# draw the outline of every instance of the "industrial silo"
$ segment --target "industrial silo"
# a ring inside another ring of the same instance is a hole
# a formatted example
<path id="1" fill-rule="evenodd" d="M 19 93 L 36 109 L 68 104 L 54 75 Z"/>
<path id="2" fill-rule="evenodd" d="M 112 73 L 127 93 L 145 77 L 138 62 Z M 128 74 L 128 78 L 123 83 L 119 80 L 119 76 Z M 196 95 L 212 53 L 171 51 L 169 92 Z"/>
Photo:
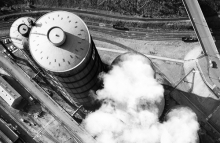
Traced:
<path id="1" fill-rule="evenodd" d="M 35 20 L 34 18 L 30 17 L 22 17 L 14 21 L 12 25 L 11 24 L 10 33 L 10 37 L 12 41 L 12 42 L 16 47 L 20 49 L 24 49 L 25 46 L 28 46 L 24 44 L 28 44 L 27 41 L 32 25 L 32 22 L 36 21 Z"/>
<path id="2" fill-rule="evenodd" d="M 147 65 L 149 65 L 153 72 L 153 74 L 152 75 L 155 80 L 156 74 L 154 67 L 151 61 L 145 56 L 140 54 L 128 52 L 129 53 L 126 53 L 122 54 L 115 58 L 111 65 L 111 68 L 113 68 L 113 66 L 121 66 L 122 62 L 129 60 L 135 60 L 133 59 L 138 60 Z M 161 96 L 163 97 L 159 99 L 161 100 L 156 101 L 152 104 L 153 103 L 146 101 L 148 100 L 143 100 L 141 101 L 139 106 L 146 106 L 146 108 L 153 108 L 158 109 L 158 116 L 159 118 L 162 114 L 164 110 L 165 102 L 164 96 Z M 148 88 L 148 85 L 146 85 L 146 88 Z"/>
<path id="3" fill-rule="evenodd" d="M 70 12 L 62 11 L 53 11 L 55 12 L 48 13 L 44 15 L 36 21 L 35 25 L 32 29 L 30 33 L 29 40 L 30 45 L 29 46 L 30 52 L 32 56 L 36 63 L 44 69 L 48 76 L 51 83 L 55 85 L 61 92 L 65 97 L 73 99 L 78 105 L 84 105 L 84 108 L 91 109 L 93 105 L 92 99 L 89 95 L 91 90 L 95 91 L 100 87 L 98 75 L 103 69 L 103 65 L 89 32 L 87 27 L 83 20 L 76 15 Z"/>

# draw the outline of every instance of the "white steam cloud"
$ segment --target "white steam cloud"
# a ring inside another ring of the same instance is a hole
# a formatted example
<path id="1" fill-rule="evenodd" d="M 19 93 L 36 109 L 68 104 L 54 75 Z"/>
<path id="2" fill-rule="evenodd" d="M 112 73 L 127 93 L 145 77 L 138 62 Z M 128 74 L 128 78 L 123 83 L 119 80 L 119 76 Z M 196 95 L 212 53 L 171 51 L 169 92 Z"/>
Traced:
<path id="1" fill-rule="evenodd" d="M 168 113 L 166 121 L 161 124 L 158 119 L 162 112 L 164 107 L 164 101 L 163 94 L 164 90 L 162 86 L 158 84 L 154 77 L 154 72 L 148 59 L 141 55 L 128 53 L 121 56 L 118 63 L 114 64 L 110 72 L 104 75 L 103 76 L 104 88 L 96 93 L 99 100 L 104 100 L 100 109 L 88 115 L 84 122 L 86 128 L 92 135 L 96 137 L 97 143 L 196 143 L 197 139 L 197 133 L 199 126 L 195 113 L 187 108 L 180 107 L 182 108 L 175 109 Z"/>

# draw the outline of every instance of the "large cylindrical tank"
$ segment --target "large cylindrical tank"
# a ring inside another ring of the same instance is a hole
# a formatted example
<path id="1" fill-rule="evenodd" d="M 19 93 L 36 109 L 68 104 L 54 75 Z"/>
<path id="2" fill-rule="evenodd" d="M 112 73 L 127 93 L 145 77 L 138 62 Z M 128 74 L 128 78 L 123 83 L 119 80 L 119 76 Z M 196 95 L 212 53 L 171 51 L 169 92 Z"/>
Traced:
<path id="1" fill-rule="evenodd" d="M 111 65 L 112 69 L 114 65 L 119 65 L 119 67 L 122 62 L 133 58 L 132 56 L 135 56 L 137 60 L 141 60 L 142 62 L 148 64 L 146 65 L 150 65 L 153 71 L 154 71 L 152 76 L 156 77 L 156 73 L 152 62 L 145 56 L 140 54 L 128 52 L 129 53 L 126 53 L 122 54 L 115 58 Z M 165 102 L 165 100 L 163 96 L 162 98 L 159 98 L 161 99 L 157 101 L 153 104 L 149 103 L 146 101 L 141 101 L 143 102 L 139 104 L 144 104 L 139 106 L 142 106 L 142 108 L 145 103 L 148 107 L 146 108 L 157 108 L 158 112 L 157 113 L 159 118 L 161 116 L 164 110 Z M 147 89 L 147 84 L 146 87 Z"/>
<path id="2" fill-rule="evenodd" d="M 24 49 L 25 45 L 26 43 L 27 45 L 28 38 L 32 25 L 31 26 L 31 21 L 35 21 L 35 19 L 31 17 L 22 17 L 20 18 L 16 20 L 15 20 L 11 26 L 10 31 L 10 37 L 12 41 L 12 42 L 16 47 L 20 49 Z"/>
<path id="3" fill-rule="evenodd" d="M 63 11 L 53 11 L 55 12 L 48 13 L 44 15 L 36 21 L 35 25 L 32 29 L 30 33 L 29 40 L 29 44 L 30 52 L 33 58 L 46 72 L 50 78 L 51 81 L 56 84 L 57 88 L 62 92 L 64 96 L 73 98 L 72 99 L 76 102 L 88 108 L 92 108 L 92 99 L 89 95 L 91 90 L 95 91 L 100 87 L 98 75 L 103 69 L 103 64 L 99 56 L 96 48 L 91 37 L 88 29 L 86 25 L 81 18 L 74 14 L 69 12 Z"/>
<path id="4" fill-rule="evenodd" d="M 128 52 L 123 54 L 122 54 L 116 57 L 112 62 L 111 66 L 112 66 L 116 64 L 120 64 L 123 60 L 124 61 L 132 56 L 139 56 L 139 59 L 140 57 L 143 61 L 144 62 L 150 65 L 153 70 L 155 71 L 153 64 L 146 56 L 136 53 Z M 154 72 L 154 78 L 156 78 L 156 72 Z"/>

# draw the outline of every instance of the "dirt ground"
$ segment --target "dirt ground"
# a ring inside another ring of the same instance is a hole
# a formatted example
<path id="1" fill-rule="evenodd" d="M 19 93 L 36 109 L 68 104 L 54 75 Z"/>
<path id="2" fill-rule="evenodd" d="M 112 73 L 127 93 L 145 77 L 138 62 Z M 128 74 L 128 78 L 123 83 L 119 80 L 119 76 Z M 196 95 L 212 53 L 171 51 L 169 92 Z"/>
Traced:
<path id="1" fill-rule="evenodd" d="M 125 47 L 120 46 L 113 44 L 112 44 L 98 40 L 94 40 L 96 47 L 100 47 L 110 49 L 123 50 L 127 51 L 132 50 L 137 51 L 143 54 L 147 54 L 161 57 L 165 57 L 175 59 L 184 60 L 185 55 L 190 51 L 196 47 L 200 46 L 199 42 L 190 43 L 186 43 L 182 41 L 178 40 L 162 41 L 150 41 L 140 40 L 128 39 L 120 38 L 109 35 L 103 33 L 99 33 L 91 31 L 92 36 L 95 37 L 103 37 L 107 39 L 110 39 L 115 42 L 124 45 Z M 175 84 L 176 83 L 180 80 L 183 75 L 183 65 L 182 63 L 178 63 L 154 59 L 153 62 L 160 70 L 162 72 Z M 106 51 L 100 50 L 98 51 L 102 59 L 105 63 L 109 64 L 121 53 Z"/>
<path id="2" fill-rule="evenodd" d="M 200 45 L 199 42 L 187 43 L 184 42 L 179 40 L 161 41 L 153 41 L 141 40 L 129 39 L 121 38 L 106 34 L 98 32 L 95 32 L 91 31 L 91 35 L 94 37 L 103 38 L 104 36 L 104 39 L 110 39 L 115 42 L 123 45 L 136 51 L 140 52 L 144 54 L 152 54 L 156 56 L 166 57 L 176 59 L 184 59 L 185 55 L 192 49 L 197 46 Z M 95 39 L 95 43 L 97 47 L 99 47 L 115 49 L 123 50 L 123 48 L 119 47 L 119 46 L 96 40 Z"/>

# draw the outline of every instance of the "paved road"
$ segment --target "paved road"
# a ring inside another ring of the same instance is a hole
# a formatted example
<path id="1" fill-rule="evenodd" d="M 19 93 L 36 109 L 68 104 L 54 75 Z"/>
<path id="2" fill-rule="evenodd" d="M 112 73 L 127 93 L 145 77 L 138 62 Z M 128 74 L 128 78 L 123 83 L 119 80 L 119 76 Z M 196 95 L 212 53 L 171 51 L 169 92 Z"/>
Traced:
<path id="1" fill-rule="evenodd" d="M 156 35 L 163 34 L 171 34 L 175 35 L 179 34 L 177 35 L 184 34 L 192 34 L 196 33 L 192 30 L 184 31 L 180 31 L 173 29 L 175 30 L 167 30 L 163 29 L 165 30 L 155 29 L 141 28 L 133 27 L 126 27 L 130 30 L 125 32 L 132 33 L 142 33 L 147 34 L 145 33 L 154 34 L 158 34 Z M 94 28 L 97 29 L 97 28 L 101 29 L 105 29 L 107 31 L 110 29 L 116 31 L 121 31 L 122 33 L 122 30 L 118 30 L 114 29 L 112 24 L 104 24 L 104 26 L 100 26 L 100 22 L 93 22 L 85 20 L 83 21 L 88 25 L 90 29 Z M 12 20 L 4 21 L 0 22 L 0 30 L 3 29 L 9 29 L 12 24 L 15 20 L 13 18 Z M 31 13 L 30 16 L 32 16 Z"/>
<path id="2" fill-rule="evenodd" d="M 220 58 L 219 53 L 216 46 L 211 34 L 211 33 L 205 19 L 198 2 L 197 0 L 183 0 L 183 1 L 188 12 L 188 14 L 191 20 L 204 52 L 205 53 L 203 57 L 198 59 L 197 63 L 199 69 L 202 74 L 203 79 L 208 86 L 212 89 L 216 96 L 220 97 Z M 212 63 L 212 67 L 210 63 Z"/>
<path id="3" fill-rule="evenodd" d="M 194 32 L 175 32 L 159 31 L 142 29 L 135 29 L 135 31 L 125 31 L 113 29 L 111 25 L 105 24 L 107 25 L 103 27 L 99 27 L 99 23 L 91 22 L 87 21 L 86 24 L 88 25 L 89 29 L 98 32 L 103 32 L 111 35 L 120 37 L 124 38 L 142 40 L 159 40 L 157 41 L 164 40 L 181 40 L 182 37 L 186 36 L 190 36 L 194 34 Z M 110 17 L 118 18 L 126 20 L 132 20 L 134 21 L 135 19 L 139 21 L 145 21 L 147 20 L 149 22 L 155 21 L 153 22 L 159 21 L 157 22 L 172 21 L 176 21 L 185 19 L 185 20 L 189 18 L 183 18 L 161 19 L 152 19 L 140 18 L 124 16 L 114 16 L 106 14 L 102 14 L 95 12 L 90 13 L 89 11 L 77 10 L 67 9 L 63 9 L 71 12 L 88 14 L 105 16 Z M 3 20 L 0 24 L 0 30 L 3 29 L 9 29 L 13 21 L 14 20 L 12 20 L 4 22 Z M 44 13 L 48 12 L 52 10 L 58 10 L 56 9 L 50 8 L 52 9 L 46 8 L 40 8 L 35 11 L 30 12 L 29 15 L 34 14 L 38 12 Z M 21 14 L 17 13 L 13 15 L 22 16 Z M 2 17 L 7 17 L 7 15 L 3 15 L 5 16 L 0 16 L 0 20 L 1 18 Z M 27 15 L 28 13 L 21 13 Z M 9 14 L 12 15 L 14 14 Z"/>
<path id="4" fill-rule="evenodd" d="M 173 59 L 164 57 L 150 55 L 142 53 L 143 54 L 149 58 L 152 59 L 157 59 L 165 61 L 167 61 L 179 63 L 184 63 L 184 60 Z M 129 52 L 124 50 L 109 49 L 100 47 L 95 47 L 99 50 L 104 51 L 114 52 L 119 53 L 124 53 Z"/>
<path id="5" fill-rule="evenodd" d="M 142 29 L 144 30 L 139 29 L 139 31 L 126 31 L 113 29 L 112 27 L 108 26 L 101 27 L 97 25 L 99 24 L 97 23 L 92 23 L 88 22 L 86 23 L 88 26 L 89 30 L 95 31 L 96 32 L 100 32 L 111 35 L 123 38 L 133 39 L 142 40 L 158 40 L 156 41 L 165 40 L 181 40 L 182 38 L 183 37 L 192 35 L 196 34 L 194 32 L 190 32 L 182 31 L 184 32 L 172 31 L 166 32 L 168 31 L 157 31 Z M 10 23 L 0 22 L 0 30 L 3 29 L 9 29 L 12 23 L 12 21 L 8 22 Z"/>
<path id="6" fill-rule="evenodd" d="M 126 27 L 130 30 L 125 32 L 139 33 L 143 33 L 147 34 L 145 33 L 158 34 L 167 34 L 171 33 L 176 34 L 194 34 L 194 31 L 193 30 L 187 31 L 168 30 L 151 29 L 144 28 L 128 27 Z M 93 22 L 85 20 L 84 21 L 85 23 L 92 28 L 95 27 L 93 28 L 107 29 L 105 30 L 111 29 L 115 31 L 124 31 L 122 30 L 118 30 L 114 29 L 112 24 L 104 24 L 104 26 L 99 26 L 100 24 L 100 22 Z M 0 22 L 0 30 L 3 29 L 9 29 L 12 24 L 15 20 L 13 18 L 12 20 L 6 21 L 4 21 Z M 31 13 L 30 16 L 32 16 Z"/>
<path id="7" fill-rule="evenodd" d="M 41 101 L 41 103 L 44 103 L 44 105 L 56 118 L 57 119 L 70 131 L 75 139 L 75 143 L 83 143 L 82 138 L 82 136 L 84 136 L 91 139 L 90 143 L 93 143 L 94 140 L 93 139 L 83 128 L 78 125 L 75 120 L 74 120 L 57 104 L 50 98 L 50 96 L 45 93 L 37 84 L 30 80 L 20 68 L 11 60 L 5 57 L 4 56 L 1 52 L 0 54 L 0 66 L 4 68 L 7 71 L 16 79 L 30 92 L 30 94 Z"/>
<path id="8" fill-rule="evenodd" d="M 106 27 L 101 27 L 92 25 L 88 25 L 89 30 L 100 32 L 107 34 L 124 38 L 133 39 L 140 39 L 144 40 L 159 39 L 176 39 L 180 40 L 183 38 L 181 37 L 187 36 L 194 35 L 194 32 L 181 32 L 175 31 L 176 32 L 169 31 L 171 32 L 163 31 L 161 30 L 160 32 L 156 31 L 151 31 L 153 30 L 147 31 L 127 31 L 117 30 L 112 28 Z"/>

